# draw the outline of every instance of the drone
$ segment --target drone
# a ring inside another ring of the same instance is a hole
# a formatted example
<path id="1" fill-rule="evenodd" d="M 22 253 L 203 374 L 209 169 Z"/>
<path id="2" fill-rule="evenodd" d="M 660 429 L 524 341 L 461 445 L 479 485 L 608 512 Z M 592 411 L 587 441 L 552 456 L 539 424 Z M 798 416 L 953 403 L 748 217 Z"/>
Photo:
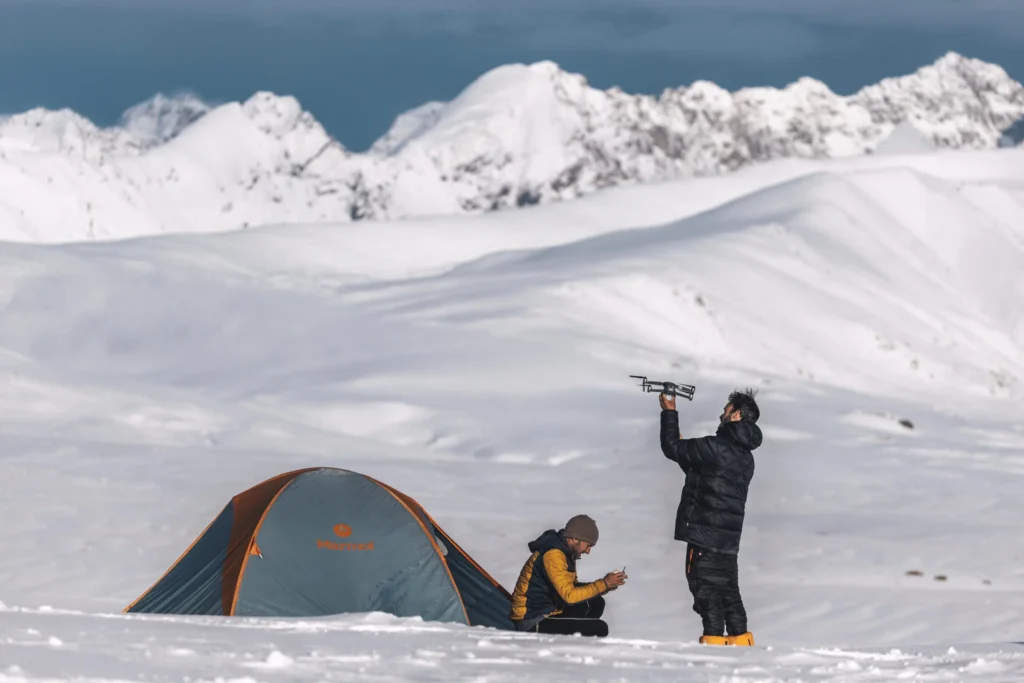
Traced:
<path id="1" fill-rule="evenodd" d="M 664 381 L 650 381 L 644 376 L 630 375 L 631 378 L 639 379 L 642 381 L 640 385 L 644 392 L 650 393 L 655 392 L 662 393 L 673 396 L 679 396 L 691 401 L 696 388 L 692 385 L 680 384 Z"/>

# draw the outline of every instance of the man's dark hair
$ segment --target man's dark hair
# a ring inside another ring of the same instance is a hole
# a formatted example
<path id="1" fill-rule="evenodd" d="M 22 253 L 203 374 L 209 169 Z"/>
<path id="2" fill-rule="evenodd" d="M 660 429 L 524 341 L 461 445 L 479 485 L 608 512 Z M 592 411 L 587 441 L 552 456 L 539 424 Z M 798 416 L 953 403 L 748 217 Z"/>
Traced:
<path id="1" fill-rule="evenodd" d="M 759 418 L 759 409 L 755 400 L 757 389 L 747 389 L 743 391 L 735 391 L 730 394 L 727 402 L 731 404 L 734 410 L 739 412 L 741 421 L 747 421 L 755 424 Z"/>

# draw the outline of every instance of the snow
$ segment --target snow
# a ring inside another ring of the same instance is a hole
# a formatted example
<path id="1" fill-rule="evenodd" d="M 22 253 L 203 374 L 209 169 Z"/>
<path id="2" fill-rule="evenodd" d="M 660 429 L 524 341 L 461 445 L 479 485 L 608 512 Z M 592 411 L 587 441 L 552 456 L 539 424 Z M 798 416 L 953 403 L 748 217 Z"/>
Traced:
<path id="1" fill-rule="evenodd" d="M 936 148 L 934 143 L 914 127 L 912 123 L 905 121 L 896 125 L 891 132 L 873 151 L 877 154 L 909 154 L 934 152 Z"/>
<path id="2" fill-rule="evenodd" d="M 526 635 L 488 630 L 476 634 L 469 629 L 396 620 L 385 615 L 296 621 L 157 618 L 103 618 L 72 612 L 18 610 L 3 614 L 0 636 L 5 642 L 0 680 L 7 683 L 38 681 L 116 681 L 143 680 L 248 683 L 270 680 L 405 681 L 517 681 L 521 680 L 656 681 L 706 680 L 751 683 L 761 681 L 946 680 L 1013 681 L 1024 672 L 1024 648 L 1010 645 L 1003 652 L 982 646 L 912 650 L 893 649 L 804 648 L 783 654 L 766 647 L 726 653 L 688 645 L 615 638 L 592 644 L 577 638 Z M 5 662 L 27 658 L 35 663 L 29 667 Z M 124 628 L 133 636 L 125 639 Z"/>
<path id="3" fill-rule="evenodd" d="M 208 112 L 211 107 L 195 95 L 188 93 L 182 93 L 169 97 L 159 93 L 151 99 L 131 107 L 122 114 L 121 126 L 149 146 L 165 143 Z"/>
<path id="4" fill-rule="evenodd" d="M 369 151 L 374 154 L 387 155 L 400 151 L 406 142 L 420 135 L 437 124 L 447 103 L 436 101 L 431 101 L 399 115 L 385 134 L 373 143 Z"/>
<path id="5" fill-rule="evenodd" d="M 33 196 L 48 244 L 0 243 L 0 517 L 0 681 L 522 680 L 681 681 L 1020 680 L 1024 666 L 1024 576 L 1017 542 L 1024 439 L 1019 413 L 1024 373 L 1024 149 L 775 161 L 723 175 L 615 188 L 574 200 L 493 213 L 327 224 L 280 223 L 243 230 L 162 232 L 152 216 L 176 214 L 201 225 L 203 185 L 288 161 L 269 139 L 306 154 L 327 138 L 293 101 L 259 97 L 248 104 L 215 107 L 166 143 L 134 157 L 139 168 L 178 158 L 176 184 L 197 201 L 179 206 L 139 193 L 137 213 L 110 214 L 103 240 L 80 234 L 60 220 L 64 205 Z M 277 473 L 315 465 L 343 467 L 374 476 L 415 498 L 497 579 L 511 587 L 534 537 L 582 511 L 599 521 L 602 543 L 579 564 L 584 581 L 626 564 L 632 579 L 607 602 L 612 638 L 601 642 L 492 631 L 366 613 L 317 619 L 214 619 L 122 615 L 120 610 L 154 582 L 234 494 Z M 758 387 L 763 429 L 740 557 L 741 582 L 757 647 L 720 649 L 698 645 L 699 625 L 682 579 L 683 547 L 670 539 L 683 475 L 659 452 L 657 398 L 640 392 L 630 374 L 696 384 L 695 400 L 680 405 L 683 434 L 709 434 L 732 388 Z M 110 186 L 54 155 L 37 162 L 98 207 Z M 218 152 L 202 145 L 226 125 L 236 132 Z"/>
<path id="6" fill-rule="evenodd" d="M 593 88 L 582 74 L 569 73 L 552 61 L 503 65 L 481 74 L 450 102 L 427 102 L 402 114 L 366 153 L 354 153 L 332 138 L 301 102 L 286 93 L 256 92 L 244 101 L 208 105 L 192 95 L 157 96 L 126 111 L 120 126 L 101 129 L 72 111 L 37 108 L 0 121 L 0 238 L 29 242 L 99 240 L 168 233 L 229 231 L 273 223 L 334 223 L 477 214 L 577 199 L 611 188 L 730 173 L 778 161 L 857 158 L 873 152 L 906 154 L 927 146 L 952 151 L 978 151 L 1015 146 L 1024 117 L 1024 87 L 999 66 L 950 53 L 910 74 L 885 79 L 849 96 L 839 96 L 822 82 L 804 77 L 783 88 L 752 87 L 730 92 L 706 80 L 666 90 L 657 97 Z"/>

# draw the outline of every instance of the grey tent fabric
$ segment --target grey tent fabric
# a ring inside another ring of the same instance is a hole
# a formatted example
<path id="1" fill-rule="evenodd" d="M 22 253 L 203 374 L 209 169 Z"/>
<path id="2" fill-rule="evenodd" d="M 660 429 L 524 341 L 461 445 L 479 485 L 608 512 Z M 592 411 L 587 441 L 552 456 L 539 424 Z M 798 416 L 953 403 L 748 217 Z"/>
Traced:
<path id="1" fill-rule="evenodd" d="M 505 630 L 513 630 L 514 626 L 510 618 L 511 599 L 505 591 L 493 583 L 476 568 L 474 564 L 460 548 L 453 546 L 445 556 L 445 560 L 460 593 L 471 624 L 481 626 L 488 626 Z M 434 532 L 441 537 L 445 536 L 444 532 L 432 525 Z"/>
<path id="2" fill-rule="evenodd" d="M 457 591 L 443 561 L 424 532 L 419 521 L 398 500 L 361 475 L 340 471 L 323 470 L 300 475 L 280 493 L 255 538 L 260 554 L 249 558 L 239 590 L 236 615 L 302 616 L 374 611 L 381 611 L 400 616 L 421 616 L 426 620 L 468 622 Z M 342 523 L 348 536 L 340 537 L 334 529 Z"/>
<path id="3" fill-rule="evenodd" d="M 129 607 L 127 611 L 172 614 L 220 615 L 224 613 L 222 605 L 222 568 L 226 559 L 233 520 L 233 504 L 228 504 L 191 547 L 154 586 Z"/>
<path id="4" fill-rule="evenodd" d="M 124 610 L 130 612 L 248 616 L 302 617 L 378 611 L 400 616 L 513 630 L 508 617 L 512 596 L 461 549 L 415 500 L 375 479 L 340 468 L 319 467 L 283 473 L 237 494 L 178 561 L 148 590 Z"/>

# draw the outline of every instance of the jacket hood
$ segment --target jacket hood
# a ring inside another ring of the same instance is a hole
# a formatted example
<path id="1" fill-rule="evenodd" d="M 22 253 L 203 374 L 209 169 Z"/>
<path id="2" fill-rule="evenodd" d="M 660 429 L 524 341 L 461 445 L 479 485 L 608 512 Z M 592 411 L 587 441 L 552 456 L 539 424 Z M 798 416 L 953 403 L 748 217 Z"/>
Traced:
<path id="1" fill-rule="evenodd" d="M 569 552 L 569 548 L 559 532 L 553 529 L 549 529 L 536 539 L 528 544 L 528 547 L 531 552 L 539 552 L 543 553 L 549 550 L 557 548 Z"/>
<path id="2" fill-rule="evenodd" d="M 750 421 L 742 421 L 728 422 L 720 425 L 716 433 L 719 436 L 727 437 L 735 441 L 743 447 L 751 451 L 759 447 L 762 443 L 762 433 L 759 427 Z"/>

